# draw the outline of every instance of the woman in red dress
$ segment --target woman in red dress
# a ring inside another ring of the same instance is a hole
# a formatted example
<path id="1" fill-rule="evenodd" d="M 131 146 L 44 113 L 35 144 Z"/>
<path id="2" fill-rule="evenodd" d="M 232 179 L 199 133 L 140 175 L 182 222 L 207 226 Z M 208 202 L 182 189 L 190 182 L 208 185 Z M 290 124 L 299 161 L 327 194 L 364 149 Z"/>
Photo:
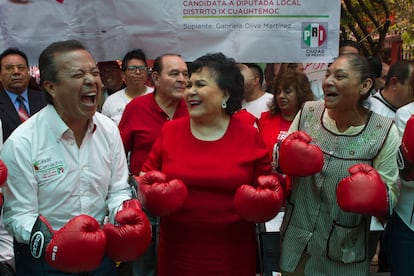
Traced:
<path id="1" fill-rule="evenodd" d="M 243 78 L 234 60 L 219 53 L 201 56 L 189 65 L 190 78 L 185 94 L 185 98 L 190 116 L 166 123 L 149 156 L 143 167 L 142 173 L 157 170 L 166 175 L 167 180 L 176 179 L 182 180 L 188 190 L 188 195 L 182 208 L 176 212 L 162 217 L 160 223 L 159 257 L 158 276 L 184 276 L 221 275 L 254 276 L 256 272 L 255 222 L 245 220 L 236 210 L 233 202 L 237 189 L 244 184 L 257 185 L 257 177 L 270 173 L 270 162 L 267 150 L 257 129 L 231 115 L 241 108 L 243 93 Z"/>

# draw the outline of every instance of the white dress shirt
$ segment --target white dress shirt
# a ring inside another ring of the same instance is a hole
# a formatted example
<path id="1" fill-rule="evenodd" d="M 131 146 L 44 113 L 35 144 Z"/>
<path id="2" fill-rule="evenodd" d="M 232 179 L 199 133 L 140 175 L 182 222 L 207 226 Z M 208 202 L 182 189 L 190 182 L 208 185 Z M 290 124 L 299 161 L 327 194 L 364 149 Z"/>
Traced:
<path id="1" fill-rule="evenodd" d="M 3 189 L 5 198 L 4 213 L 4 223 L 8 231 L 13 234 L 17 241 L 28 244 L 32 228 L 38 216 L 43 215 L 54 229 L 59 229 L 75 216 L 85 214 L 92 216 L 99 222 L 103 222 L 108 210 L 111 219 L 123 201 L 131 198 L 131 191 L 127 181 L 128 177 L 128 171 L 125 154 L 117 126 L 108 117 L 96 112 L 89 125 L 80 147 L 77 146 L 73 133 L 57 113 L 53 105 L 48 105 L 18 127 L 6 141 L 0 153 L 0 157 L 8 167 L 8 180 Z"/>

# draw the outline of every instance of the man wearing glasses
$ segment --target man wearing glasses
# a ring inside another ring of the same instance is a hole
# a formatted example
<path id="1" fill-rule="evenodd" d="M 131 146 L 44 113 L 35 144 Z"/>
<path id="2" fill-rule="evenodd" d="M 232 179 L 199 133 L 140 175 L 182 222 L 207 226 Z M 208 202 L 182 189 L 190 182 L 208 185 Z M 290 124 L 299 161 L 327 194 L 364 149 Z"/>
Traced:
<path id="1" fill-rule="evenodd" d="M 153 88 L 145 85 L 148 77 L 148 71 L 145 53 L 140 49 L 135 49 L 128 52 L 123 59 L 122 64 L 122 74 L 126 84 L 126 87 L 109 96 L 105 101 L 102 108 L 102 113 L 110 118 L 118 125 L 126 105 L 134 98 L 152 92 Z"/>
<path id="2" fill-rule="evenodd" d="M 14 129 L 29 117 L 38 111 L 46 105 L 45 101 L 40 91 L 28 89 L 30 77 L 29 70 L 28 59 L 25 53 L 16 48 L 8 48 L 0 54 L 0 80 L 2 87 L 0 90 L 0 118 L 2 123 L 3 135 L 3 141 L 5 141 L 10 135 Z"/>

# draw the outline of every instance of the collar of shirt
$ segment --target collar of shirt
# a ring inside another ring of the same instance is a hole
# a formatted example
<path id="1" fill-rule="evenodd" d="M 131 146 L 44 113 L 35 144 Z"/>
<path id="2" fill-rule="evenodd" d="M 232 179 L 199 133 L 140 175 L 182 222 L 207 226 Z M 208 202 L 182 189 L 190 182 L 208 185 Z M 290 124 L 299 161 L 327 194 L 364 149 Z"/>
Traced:
<path id="1" fill-rule="evenodd" d="M 179 102 L 172 118 L 169 118 L 169 117 L 156 101 L 155 98 L 156 90 L 152 91 L 154 92 L 148 93 L 152 95 L 152 100 L 151 100 L 153 104 L 152 103 L 153 109 L 154 107 L 156 111 L 166 116 L 166 119 L 169 120 L 176 119 L 176 118 L 184 116 L 185 115 L 183 114 L 188 115 L 187 107 L 186 103 L 184 99 L 181 99 Z"/>
<path id="2" fill-rule="evenodd" d="M 17 111 L 19 107 L 19 103 L 17 100 L 18 94 L 11 92 L 6 89 L 4 89 L 12 102 L 14 105 Z M 23 97 L 25 106 L 28 111 L 30 112 L 30 108 L 28 102 L 28 90 L 26 89 L 23 93 L 19 94 Z"/>
<path id="3" fill-rule="evenodd" d="M 55 106 L 48 104 L 45 108 L 45 112 L 47 117 L 50 118 L 50 127 L 53 133 L 56 138 L 56 141 L 60 141 L 65 133 L 71 132 L 70 128 L 67 125 L 62 119 L 59 115 L 54 107 Z M 90 121 L 89 119 L 88 131 L 93 133 L 96 129 L 97 125 L 96 127 L 94 116 Z"/>

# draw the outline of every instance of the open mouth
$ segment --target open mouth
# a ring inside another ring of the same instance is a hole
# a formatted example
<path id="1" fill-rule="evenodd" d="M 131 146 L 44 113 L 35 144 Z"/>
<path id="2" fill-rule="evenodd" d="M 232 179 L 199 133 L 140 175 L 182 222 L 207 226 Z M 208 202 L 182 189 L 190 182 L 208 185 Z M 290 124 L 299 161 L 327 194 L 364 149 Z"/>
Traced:
<path id="1" fill-rule="evenodd" d="M 91 94 L 89 95 L 81 96 L 81 100 L 84 104 L 89 106 L 97 104 L 96 103 L 96 94 Z"/>
<path id="2" fill-rule="evenodd" d="M 332 98 L 338 96 L 338 94 L 334 92 L 326 92 L 324 96 L 326 98 Z"/>
<path id="3" fill-rule="evenodd" d="M 201 104 L 201 102 L 196 100 L 190 100 L 192 101 L 188 101 L 188 105 L 192 107 L 195 106 L 197 106 Z"/>

